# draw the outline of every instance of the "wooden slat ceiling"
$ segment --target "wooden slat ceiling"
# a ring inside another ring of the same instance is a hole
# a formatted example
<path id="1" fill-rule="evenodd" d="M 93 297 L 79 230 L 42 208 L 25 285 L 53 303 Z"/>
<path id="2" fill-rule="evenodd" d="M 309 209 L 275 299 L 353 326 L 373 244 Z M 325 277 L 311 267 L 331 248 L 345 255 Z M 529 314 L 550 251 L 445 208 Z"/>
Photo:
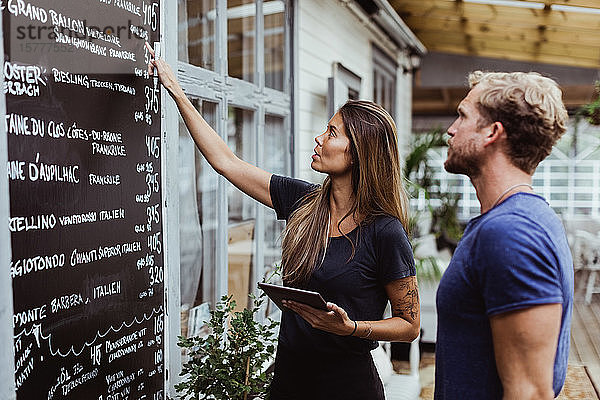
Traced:
<path id="1" fill-rule="evenodd" d="M 600 13 L 564 11 L 553 9 L 551 5 L 556 5 L 589 8 L 591 12 L 600 9 L 600 0 L 520 0 L 521 3 L 545 3 L 544 9 L 523 8 L 510 5 L 485 4 L 473 3 L 462 0 L 391 0 L 390 2 L 400 16 L 430 51 L 496 58 L 519 61 L 544 63 L 591 68 L 600 68 Z"/>
<path id="2" fill-rule="evenodd" d="M 416 87 L 413 90 L 413 115 L 456 115 L 456 110 L 460 102 L 467 94 L 469 89 L 466 87 L 430 88 Z M 572 85 L 560 87 L 563 93 L 563 101 L 568 110 L 574 111 L 583 104 L 587 104 L 595 98 L 596 94 L 592 85 Z"/>

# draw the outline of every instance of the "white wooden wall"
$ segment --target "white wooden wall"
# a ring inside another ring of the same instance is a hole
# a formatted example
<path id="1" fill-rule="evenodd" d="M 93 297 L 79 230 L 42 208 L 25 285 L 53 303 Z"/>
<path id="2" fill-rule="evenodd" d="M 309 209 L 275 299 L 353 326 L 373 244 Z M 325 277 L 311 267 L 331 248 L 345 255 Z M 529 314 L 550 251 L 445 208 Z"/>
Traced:
<path id="1" fill-rule="evenodd" d="M 411 121 L 411 96 L 412 78 L 410 74 L 404 74 L 402 66 L 406 64 L 406 57 L 401 50 L 388 39 L 356 6 L 352 9 L 340 0 L 303 0 L 297 2 L 298 55 L 298 94 L 299 103 L 297 140 L 298 178 L 320 183 L 324 179 L 324 175 L 316 173 L 310 169 L 311 157 L 315 145 L 314 137 L 323 132 L 330 117 L 327 112 L 327 79 L 332 76 L 332 65 L 337 61 L 362 78 L 360 98 L 373 100 L 373 78 L 372 43 L 387 51 L 399 64 L 397 76 L 397 114 L 396 121 L 400 135 L 400 149 L 406 148 L 410 137 Z"/>
<path id="2" fill-rule="evenodd" d="M 400 53 L 398 59 L 399 69 L 397 73 L 396 98 L 396 116 L 395 121 L 397 126 L 399 142 L 399 149 L 402 160 L 409 151 L 412 133 L 412 92 L 413 76 L 412 71 L 405 74 L 403 66 L 410 70 L 410 63 L 408 58 L 404 53 Z"/>

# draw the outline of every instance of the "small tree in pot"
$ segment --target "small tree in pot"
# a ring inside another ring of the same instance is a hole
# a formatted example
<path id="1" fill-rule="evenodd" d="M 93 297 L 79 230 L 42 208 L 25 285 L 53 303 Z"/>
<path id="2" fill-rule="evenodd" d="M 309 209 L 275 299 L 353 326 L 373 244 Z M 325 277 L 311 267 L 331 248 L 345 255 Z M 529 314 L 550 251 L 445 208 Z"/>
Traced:
<path id="1" fill-rule="evenodd" d="M 270 319 L 266 324 L 257 323 L 255 316 L 264 300 L 263 296 L 257 298 L 253 296 L 253 308 L 234 312 L 235 304 L 231 296 L 224 296 L 216 305 L 208 322 L 210 332 L 207 336 L 186 338 L 180 335 L 178 345 L 188 351 L 189 360 L 184 363 L 181 375 L 185 377 L 183 382 L 175 386 L 180 398 L 187 399 L 240 400 L 266 398 L 273 374 L 266 371 L 266 362 L 274 355 L 276 338 L 273 331 L 279 323 Z"/>

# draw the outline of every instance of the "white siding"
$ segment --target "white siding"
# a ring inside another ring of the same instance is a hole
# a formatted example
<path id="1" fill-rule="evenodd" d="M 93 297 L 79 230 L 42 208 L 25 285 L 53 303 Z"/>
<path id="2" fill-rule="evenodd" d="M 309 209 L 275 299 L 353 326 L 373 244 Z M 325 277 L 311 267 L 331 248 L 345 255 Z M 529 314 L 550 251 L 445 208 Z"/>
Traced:
<path id="1" fill-rule="evenodd" d="M 381 48 L 387 50 L 398 62 L 400 66 L 397 76 L 397 123 L 400 136 L 400 149 L 405 148 L 410 134 L 411 120 L 411 90 L 412 80 L 410 74 L 403 74 L 402 66 L 405 62 L 403 52 L 385 38 L 379 29 L 368 23 L 364 23 L 355 13 L 339 0 L 298 0 L 298 96 L 299 105 L 298 124 L 299 128 L 296 139 L 299 143 L 297 156 L 299 160 L 298 178 L 320 183 L 325 177 L 311 170 L 310 164 L 314 146 L 314 137 L 323 132 L 330 116 L 327 111 L 328 78 L 332 76 L 332 65 L 337 61 L 362 78 L 360 98 L 373 99 L 373 84 L 372 43 L 376 43 Z"/>
<path id="2" fill-rule="evenodd" d="M 396 97 L 396 116 L 395 120 L 397 125 L 399 145 L 399 149 L 402 159 L 408 153 L 412 132 L 412 83 L 413 77 L 412 72 L 405 74 L 403 65 L 410 69 L 408 57 L 401 53 L 398 58 L 399 69 L 397 74 Z"/>

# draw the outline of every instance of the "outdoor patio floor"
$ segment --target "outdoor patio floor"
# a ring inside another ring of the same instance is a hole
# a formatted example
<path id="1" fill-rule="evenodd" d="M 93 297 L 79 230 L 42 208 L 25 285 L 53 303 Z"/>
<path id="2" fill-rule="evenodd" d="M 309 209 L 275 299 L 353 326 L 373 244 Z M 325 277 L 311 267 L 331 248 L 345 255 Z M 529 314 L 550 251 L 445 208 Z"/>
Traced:
<path id="1" fill-rule="evenodd" d="M 591 304 L 586 305 L 583 299 L 583 293 L 577 289 L 575 297 L 571 338 L 571 348 L 569 360 L 569 365 L 578 365 L 584 367 L 597 393 L 600 393 L 600 294 L 593 295 Z M 576 285 L 576 287 L 585 285 Z"/>

